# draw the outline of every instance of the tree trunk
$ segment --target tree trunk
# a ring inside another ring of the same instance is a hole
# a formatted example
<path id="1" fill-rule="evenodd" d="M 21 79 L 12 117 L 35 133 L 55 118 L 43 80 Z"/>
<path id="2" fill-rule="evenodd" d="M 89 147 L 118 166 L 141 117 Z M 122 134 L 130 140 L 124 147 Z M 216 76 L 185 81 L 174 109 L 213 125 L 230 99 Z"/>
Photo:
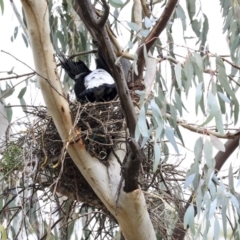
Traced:
<path id="1" fill-rule="evenodd" d="M 120 180 L 120 166 L 113 155 L 110 156 L 108 168 L 87 152 L 84 143 L 79 137 L 79 132 L 73 129 L 72 121 L 69 108 L 68 103 L 63 94 L 57 70 L 52 44 L 50 40 L 50 34 L 49 19 L 47 1 L 31 0 L 21 0 L 25 12 L 35 65 L 36 73 L 47 108 L 54 121 L 57 129 L 66 148 L 74 162 L 92 188 L 106 207 L 117 220 L 120 226 L 125 239 L 134 240 L 134 239 L 143 240 L 156 238 L 152 224 L 150 220 L 144 196 L 140 188 L 130 193 L 126 193 L 121 189 L 118 202 L 116 205 L 116 197 Z M 120 150 L 115 152 L 122 160 L 125 154 L 125 150 Z"/>

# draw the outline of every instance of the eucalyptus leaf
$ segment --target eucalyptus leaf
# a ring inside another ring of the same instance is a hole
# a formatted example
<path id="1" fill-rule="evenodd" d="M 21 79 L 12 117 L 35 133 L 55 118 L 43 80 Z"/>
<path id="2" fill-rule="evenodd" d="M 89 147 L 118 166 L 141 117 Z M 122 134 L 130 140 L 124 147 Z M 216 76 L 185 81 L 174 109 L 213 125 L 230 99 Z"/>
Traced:
<path id="1" fill-rule="evenodd" d="M 18 95 L 19 100 L 20 99 L 23 98 L 24 94 L 26 93 L 27 87 L 23 87 L 25 88 L 22 88 Z"/>
<path id="2" fill-rule="evenodd" d="M 204 144 L 204 155 L 207 163 L 209 166 L 209 162 L 212 162 L 212 159 L 213 151 L 211 142 L 207 139 L 206 140 Z"/>
<path id="3" fill-rule="evenodd" d="M 196 161 L 200 162 L 202 157 L 203 147 L 203 141 L 202 137 L 199 137 L 195 143 L 194 150 L 195 161 Z"/>
<path id="4" fill-rule="evenodd" d="M 181 74 L 182 68 L 180 63 L 177 63 L 175 67 L 176 81 L 177 79 L 178 86 L 181 90 L 182 87 L 182 79 Z"/>
<path id="5" fill-rule="evenodd" d="M 140 26 L 133 22 L 127 22 L 127 23 L 131 30 L 138 32 L 141 28 Z"/>
<path id="6" fill-rule="evenodd" d="M 215 200 L 211 203 L 209 211 L 209 220 L 212 218 L 215 212 L 217 204 L 217 199 L 213 199 Z"/>
<path id="7" fill-rule="evenodd" d="M 178 155 L 179 153 L 179 152 L 176 141 L 174 136 L 174 132 L 172 128 L 168 126 L 166 126 L 165 129 L 165 134 L 167 138 L 174 148 L 177 153 Z"/>
<path id="8" fill-rule="evenodd" d="M 13 113 L 12 108 L 8 107 L 7 109 L 6 107 L 7 118 L 9 123 L 11 123 L 12 119 L 12 117 Z M 10 104 L 6 105 L 9 106 L 10 106 Z"/>
<path id="9" fill-rule="evenodd" d="M 185 213 L 184 218 L 184 229 L 187 229 L 188 224 L 190 227 L 194 225 L 194 208 L 192 204 L 190 204 Z"/>
<path id="10" fill-rule="evenodd" d="M 110 5 L 116 8 L 120 8 L 124 6 L 124 4 L 122 0 L 109 0 Z"/>
<path id="11" fill-rule="evenodd" d="M 220 92 L 218 92 L 218 94 L 221 98 L 221 99 L 227 103 L 231 104 L 231 102 L 229 98 L 227 96 Z"/>
<path id="12" fill-rule="evenodd" d="M 146 122 L 146 118 L 145 107 L 143 106 L 142 105 L 138 119 L 138 124 L 139 130 L 141 134 L 143 137 L 147 137 L 147 138 L 149 137 L 148 132 L 148 128 Z"/>
<path id="13" fill-rule="evenodd" d="M 147 17 L 145 17 L 144 20 L 144 24 L 146 28 L 151 28 L 152 26 L 152 21 Z"/>
<path id="14" fill-rule="evenodd" d="M 4 1 L 2 0 L 0 0 L 0 7 L 2 12 L 2 16 L 4 12 Z"/>
<path id="15" fill-rule="evenodd" d="M 214 226 L 214 240 L 218 240 L 219 239 L 220 231 L 221 233 L 220 228 L 220 223 L 219 225 L 218 217 L 215 217 Z"/>
<path id="16" fill-rule="evenodd" d="M 22 32 L 22 37 L 26 46 L 27 48 L 28 46 L 28 40 L 24 34 Z"/>
<path id="17" fill-rule="evenodd" d="M 194 173 L 192 174 L 186 178 L 184 185 L 184 189 L 185 189 L 191 184 L 192 184 L 193 181 L 196 175 L 196 173 Z"/>
<path id="18" fill-rule="evenodd" d="M 212 144 L 212 146 L 213 146 L 220 151 L 225 152 L 225 149 L 226 151 L 224 144 L 221 142 L 222 141 L 215 136 L 214 135 L 210 135 L 210 140 Z"/>
<path id="19" fill-rule="evenodd" d="M 195 101 L 195 110 L 197 116 L 198 113 L 198 109 L 203 93 L 202 89 L 203 83 L 204 82 L 200 82 L 197 86 L 196 90 Z"/>

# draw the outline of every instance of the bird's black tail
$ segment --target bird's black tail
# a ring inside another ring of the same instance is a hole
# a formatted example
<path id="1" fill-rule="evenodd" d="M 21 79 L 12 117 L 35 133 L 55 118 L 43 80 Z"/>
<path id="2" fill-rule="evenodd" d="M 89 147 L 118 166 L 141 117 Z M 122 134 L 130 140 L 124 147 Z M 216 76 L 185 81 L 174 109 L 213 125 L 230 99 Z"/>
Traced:
<path id="1" fill-rule="evenodd" d="M 74 61 L 70 59 L 66 58 L 66 56 L 62 53 L 60 52 L 56 54 L 61 64 L 62 68 L 66 69 L 65 70 L 68 74 L 73 80 L 76 80 L 75 77 L 80 74 L 83 73 L 89 73 L 91 72 L 87 66 L 80 60 L 77 62 Z"/>
<path id="2" fill-rule="evenodd" d="M 100 48 L 99 46 L 98 51 L 98 59 L 96 59 L 97 70 L 98 69 L 100 68 L 103 69 L 109 73 L 110 75 L 111 73 L 111 72 L 103 56 L 102 51 Z"/>

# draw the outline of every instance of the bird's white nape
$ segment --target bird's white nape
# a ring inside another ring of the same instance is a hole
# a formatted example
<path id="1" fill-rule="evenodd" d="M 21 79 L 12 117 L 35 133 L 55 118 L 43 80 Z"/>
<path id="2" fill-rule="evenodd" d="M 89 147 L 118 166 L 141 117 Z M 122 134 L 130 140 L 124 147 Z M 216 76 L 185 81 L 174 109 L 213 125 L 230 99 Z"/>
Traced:
<path id="1" fill-rule="evenodd" d="M 114 80 L 110 74 L 106 71 L 103 69 L 97 69 L 93 71 L 84 78 L 84 84 L 87 90 L 88 89 L 96 88 L 98 87 L 105 84 L 110 85 L 114 84 Z"/>

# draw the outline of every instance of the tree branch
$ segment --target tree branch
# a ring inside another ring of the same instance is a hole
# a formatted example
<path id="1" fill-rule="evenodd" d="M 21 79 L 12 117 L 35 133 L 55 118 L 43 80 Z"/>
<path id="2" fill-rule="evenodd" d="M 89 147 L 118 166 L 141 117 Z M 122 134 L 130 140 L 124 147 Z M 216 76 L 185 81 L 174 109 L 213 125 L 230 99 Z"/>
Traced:
<path id="1" fill-rule="evenodd" d="M 107 4 L 106 0 L 102 0 L 103 6 L 105 11 L 104 12 L 101 18 L 98 23 L 99 27 L 102 27 L 100 28 L 104 27 L 105 24 L 108 19 L 109 13 L 109 9 L 110 9 L 108 4 Z"/>
<path id="2" fill-rule="evenodd" d="M 145 45 L 148 53 L 150 48 L 151 48 L 155 41 L 161 33 L 165 28 L 174 11 L 176 6 L 178 2 L 178 0 L 168 0 L 168 1 L 164 10 L 156 25 L 154 27 L 149 34 L 142 44 L 137 53 L 138 57 L 138 70 L 139 76 L 135 76 L 135 79 L 139 77 L 141 78 L 142 77 L 145 61 L 143 53 L 143 46 Z"/>
<path id="3" fill-rule="evenodd" d="M 132 150 L 127 159 L 125 164 L 124 165 L 123 170 L 123 174 L 125 181 L 124 191 L 128 192 L 132 192 L 134 190 L 138 188 L 138 178 L 141 162 L 142 158 L 141 151 L 139 144 L 136 142 L 134 138 L 130 138 L 129 140 L 128 138 L 129 145 L 131 149 Z"/>

